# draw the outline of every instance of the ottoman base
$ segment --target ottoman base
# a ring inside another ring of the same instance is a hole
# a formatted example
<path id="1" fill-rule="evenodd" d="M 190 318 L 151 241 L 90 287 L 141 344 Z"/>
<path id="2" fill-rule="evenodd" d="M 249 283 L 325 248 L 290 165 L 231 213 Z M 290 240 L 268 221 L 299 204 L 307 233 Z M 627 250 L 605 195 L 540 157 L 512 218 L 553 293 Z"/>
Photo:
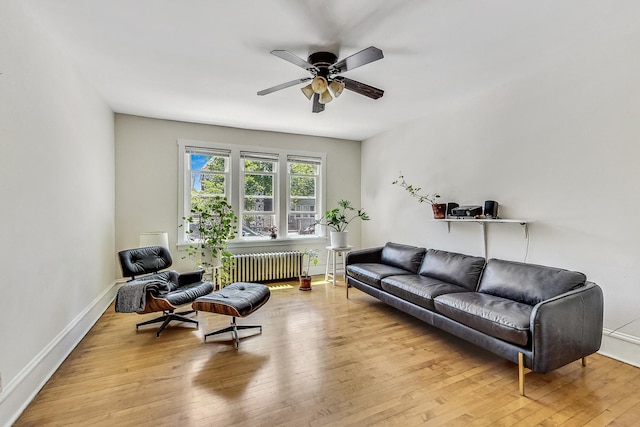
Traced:
<path id="1" fill-rule="evenodd" d="M 262 325 L 238 325 L 236 322 L 236 318 L 232 317 L 230 326 L 208 333 L 204 335 L 204 340 L 206 343 L 207 337 L 228 332 L 231 332 L 234 340 L 235 348 L 238 349 L 239 347 L 239 337 L 238 330 L 250 329 L 259 328 L 259 333 L 262 333 Z"/>

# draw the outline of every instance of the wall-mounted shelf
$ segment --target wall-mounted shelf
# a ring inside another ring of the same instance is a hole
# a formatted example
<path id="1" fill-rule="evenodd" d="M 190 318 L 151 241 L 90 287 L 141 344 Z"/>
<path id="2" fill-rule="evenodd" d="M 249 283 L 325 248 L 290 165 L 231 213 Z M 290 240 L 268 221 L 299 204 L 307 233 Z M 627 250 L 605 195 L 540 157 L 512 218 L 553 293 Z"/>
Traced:
<path id="1" fill-rule="evenodd" d="M 528 225 L 531 221 L 520 219 L 494 219 L 464 218 L 448 218 L 444 219 L 433 219 L 434 222 L 446 222 L 448 231 L 450 234 L 451 223 L 476 223 L 482 225 L 482 237 L 483 241 L 484 257 L 487 257 L 486 225 L 490 223 L 507 224 L 520 224 L 523 228 L 524 234 L 524 238 L 528 238 Z"/>

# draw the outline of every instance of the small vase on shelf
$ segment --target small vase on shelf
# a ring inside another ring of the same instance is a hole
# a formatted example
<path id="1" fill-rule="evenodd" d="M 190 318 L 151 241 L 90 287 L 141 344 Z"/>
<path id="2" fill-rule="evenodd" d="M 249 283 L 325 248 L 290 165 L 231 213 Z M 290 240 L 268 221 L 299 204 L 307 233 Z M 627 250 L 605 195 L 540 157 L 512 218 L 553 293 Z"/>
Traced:
<path id="1" fill-rule="evenodd" d="M 432 206 L 433 215 L 434 219 L 444 219 L 446 218 L 446 214 L 447 206 L 445 203 L 433 203 Z"/>

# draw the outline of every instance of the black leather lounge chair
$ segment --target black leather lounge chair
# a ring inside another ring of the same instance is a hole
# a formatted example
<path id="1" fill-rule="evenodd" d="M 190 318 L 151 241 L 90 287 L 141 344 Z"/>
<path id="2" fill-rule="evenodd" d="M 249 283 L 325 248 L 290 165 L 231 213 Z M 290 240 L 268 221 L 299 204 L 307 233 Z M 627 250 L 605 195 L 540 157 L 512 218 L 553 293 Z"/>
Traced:
<path id="1" fill-rule="evenodd" d="M 175 313 L 179 306 L 190 304 L 199 297 L 209 294 L 214 290 L 211 282 L 202 280 L 204 271 L 202 270 L 180 274 L 172 270 L 160 271 L 172 266 L 172 259 L 168 249 L 160 246 L 151 246 L 142 248 L 123 250 L 118 253 L 123 275 L 131 279 L 119 289 L 116 299 L 115 310 L 119 312 L 135 312 L 142 314 L 157 312 L 164 313 L 160 317 L 136 324 L 136 329 L 144 325 L 162 323 L 156 334 L 157 338 L 171 321 L 179 321 L 192 323 L 198 325 L 198 321 L 185 316 L 196 311 L 190 310 Z"/>

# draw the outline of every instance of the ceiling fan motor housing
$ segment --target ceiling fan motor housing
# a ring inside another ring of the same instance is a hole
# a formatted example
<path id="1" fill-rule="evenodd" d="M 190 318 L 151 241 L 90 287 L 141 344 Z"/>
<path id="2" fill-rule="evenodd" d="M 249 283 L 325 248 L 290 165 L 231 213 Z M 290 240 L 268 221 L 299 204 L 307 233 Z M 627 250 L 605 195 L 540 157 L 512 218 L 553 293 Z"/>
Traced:
<path id="1" fill-rule="evenodd" d="M 331 65 L 335 64 L 337 60 L 337 56 L 335 54 L 328 52 L 317 52 L 311 54 L 308 58 L 308 62 L 313 65 L 320 69 L 324 68 L 328 69 Z"/>

